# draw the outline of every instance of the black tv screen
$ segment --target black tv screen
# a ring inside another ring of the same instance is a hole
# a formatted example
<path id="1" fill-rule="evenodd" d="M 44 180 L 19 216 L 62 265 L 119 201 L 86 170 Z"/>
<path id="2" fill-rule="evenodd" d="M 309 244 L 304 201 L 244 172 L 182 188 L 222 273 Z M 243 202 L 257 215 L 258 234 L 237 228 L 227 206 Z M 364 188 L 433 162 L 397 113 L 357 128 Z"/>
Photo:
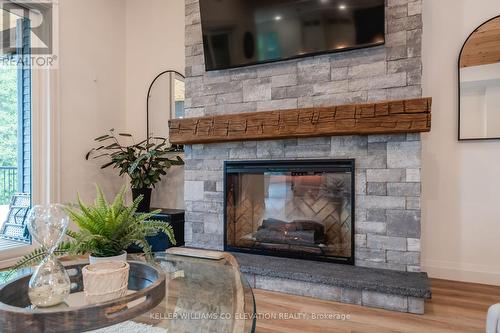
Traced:
<path id="1" fill-rule="evenodd" d="M 238 67 L 325 53 L 342 51 L 385 44 L 385 0 L 200 0 L 201 18 L 206 70 L 217 70 Z"/>

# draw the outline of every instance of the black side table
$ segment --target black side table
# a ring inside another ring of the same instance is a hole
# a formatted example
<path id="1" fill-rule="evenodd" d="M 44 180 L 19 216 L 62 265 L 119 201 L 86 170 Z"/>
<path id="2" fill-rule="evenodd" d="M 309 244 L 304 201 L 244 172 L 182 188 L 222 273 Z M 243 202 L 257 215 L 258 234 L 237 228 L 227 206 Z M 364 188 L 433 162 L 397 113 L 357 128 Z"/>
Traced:
<path id="1" fill-rule="evenodd" d="M 161 212 L 155 215 L 152 219 L 156 220 L 163 221 L 170 224 L 174 230 L 174 234 L 176 242 L 176 246 L 183 246 L 185 242 L 184 239 L 184 210 L 172 209 L 151 208 L 151 211 L 157 210 L 161 210 Z M 174 246 L 169 240 L 166 234 L 160 232 L 158 235 L 151 237 L 147 237 L 147 241 L 151 246 L 153 252 L 161 252 L 165 250 Z M 126 250 L 130 253 L 135 253 L 142 252 L 140 248 L 135 245 L 133 245 Z"/>

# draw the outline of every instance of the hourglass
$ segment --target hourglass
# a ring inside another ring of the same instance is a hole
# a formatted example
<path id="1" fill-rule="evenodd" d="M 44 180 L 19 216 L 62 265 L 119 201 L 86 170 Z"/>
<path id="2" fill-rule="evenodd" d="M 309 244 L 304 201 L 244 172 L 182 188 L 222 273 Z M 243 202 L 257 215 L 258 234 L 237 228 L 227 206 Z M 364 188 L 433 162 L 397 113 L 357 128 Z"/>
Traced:
<path id="1" fill-rule="evenodd" d="M 28 217 L 28 228 L 33 238 L 47 251 L 47 255 L 36 269 L 29 282 L 29 288 L 28 295 L 33 305 L 39 307 L 48 307 L 57 305 L 65 301 L 70 292 L 70 279 L 64 267 L 55 256 L 54 252 L 62 241 L 69 223 L 69 218 L 65 211 L 63 206 L 58 204 L 53 205 L 35 206 L 32 208 Z"/>

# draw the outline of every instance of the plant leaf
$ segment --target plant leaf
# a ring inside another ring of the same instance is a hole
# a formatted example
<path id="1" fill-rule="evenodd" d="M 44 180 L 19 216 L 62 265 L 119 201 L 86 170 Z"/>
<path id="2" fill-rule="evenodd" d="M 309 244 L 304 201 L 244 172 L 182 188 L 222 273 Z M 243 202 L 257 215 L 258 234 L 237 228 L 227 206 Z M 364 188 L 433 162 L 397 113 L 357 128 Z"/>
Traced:
<path id="1" fill-rule="evenodd" d="M 110 161 L 112 162 L 109 162 L 101 166 L 101 169 L 104 169 L 116 163 L 114 161 Z"/>
<path id="2" fill-rule="evenodd" d="M 102 141 L 106 139 L 109 139 L 111 136 L 107 134 L 105 135 L 103 135 L 98 137 L 93 140 L 95 141 Z"/>

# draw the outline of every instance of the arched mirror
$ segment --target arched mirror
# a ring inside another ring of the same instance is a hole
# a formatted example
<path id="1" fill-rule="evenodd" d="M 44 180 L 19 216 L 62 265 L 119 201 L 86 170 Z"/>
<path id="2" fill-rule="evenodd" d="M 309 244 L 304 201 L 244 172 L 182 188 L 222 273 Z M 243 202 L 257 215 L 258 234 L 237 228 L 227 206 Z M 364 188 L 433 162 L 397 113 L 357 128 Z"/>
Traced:
<path id="1" fill-rule="evenodd" d="M 147 98 L 147 133 L 156 136 L 168 138 L 169 133 L 168 120 L 173 119 L 184 118 L 184 110 L 185 88 L 184 76 L 178 72 L 169 70 L 161 73 L 155 77 L 149 88 Z M 183 147 L 177 147 L 180 149 Z"/>
<path id="2" fill-rule="evenodd" d="M 464 44 L 460 54 L 459 66 L 459 140 L 477 140 L 500 139 L 500 16 L 497 16 L 478 27 L 468 38 Z"/>
<path id="3" fill-rule="evenodd" d="M 184 117 L 184 93 L 185 89 L 184 76 L 176 71 L 169 70 L 160 73 L 153 79 L 149 87 L 147 95 L 147 133 L 154 136 L 168 138 L 169 132 L 168 121 L 171 119 Z M 161 183 L 157 184 L 151 203 L 151 207 L 160 207 L 177 208 L 182 209 L 184 206 L 184 168 L 181 166 L 174 166 L 168 170 L 167 176 L 163 178 Z M 172 156 L 181 155 L 184 147 L 173 145 Z"/>

